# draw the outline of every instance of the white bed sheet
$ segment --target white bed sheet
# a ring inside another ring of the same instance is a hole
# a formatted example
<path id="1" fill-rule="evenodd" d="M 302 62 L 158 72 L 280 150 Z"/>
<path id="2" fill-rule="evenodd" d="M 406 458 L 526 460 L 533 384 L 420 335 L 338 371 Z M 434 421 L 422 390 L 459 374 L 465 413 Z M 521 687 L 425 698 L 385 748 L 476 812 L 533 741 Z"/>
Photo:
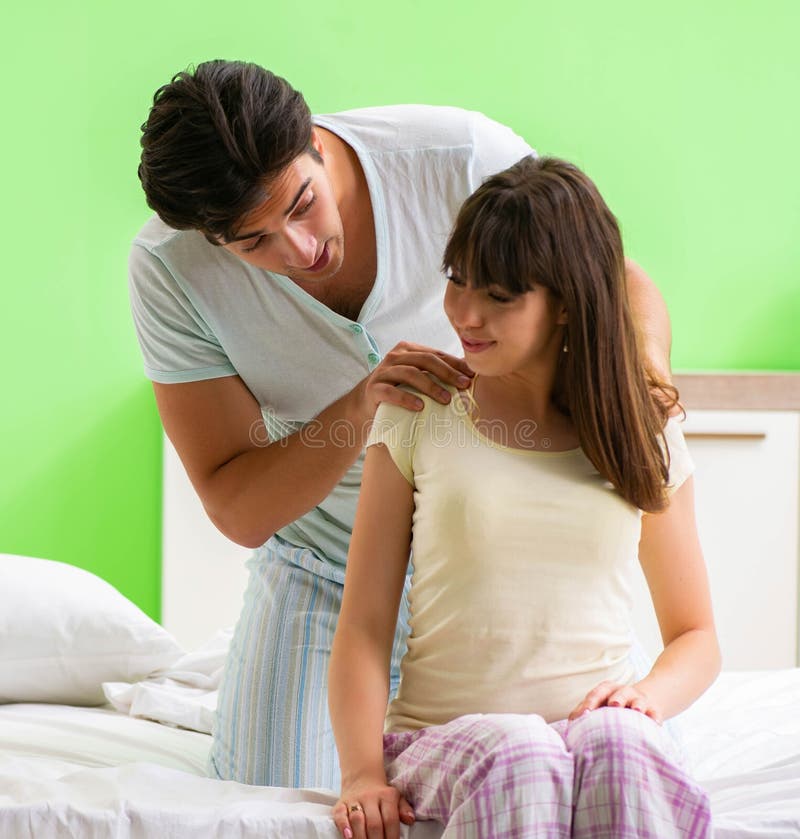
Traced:
<path id="1" fill-rule="evenodd" d="M 251 787 L 203 778 L 210 736 L 130 717 L 112 710 L 41 705 L 0 705 L 0 836 L 16 839 L 110 839 L 195 839 L 199 836 L 223 839 L 261 839 L 268 836 L 335 839 L 337 834 L 330 818 L 332 792 Z M 686 751 L 700 780 L 710 791 L 715 820 L 715 839 L 798 839 L 800 828 L 800 670 L 725 674 L 698 703 L 680 718 Z M 441 833 L 437 825 L 420 823 L 407 834 L 412 839 L 432 839 Z"/>
<path id="2" fill-rule="evenodd" d="M 696 777 L 710 793 L 714 817 L 715 839 L 798 839 L 800 835 L 800 668 L 776 671 L 724 673 L 698 702 L 678 718 L 682 730 L 684 746 Z"/>
<path id="3" fill-rule="evenodd" d="M 7 839 L 193 839 L 264 839 L 268 837 L 295 837 L 299 839 L 335 839 L 338 835 L 329 814 L 336 797 L 331 791 L 258 787 L 204 778 L 211 737 L 205 734 L 127 716 L 112 709 L 38 704 L 0 705 L 0 838 Z M 410 839 L 433 839 L 441 832 L 436 824 L 420 824 L 402 834 Z"/>
<path id="4" fill-rule="evenodd" d="M 193 839 L 211 837 L 222 839 L 247 839 L 267 836 L 336 837 L 330 818 L 331 795 L 317 791 L 251 787 L 235 783 L 214 781 L 204 777 L 210 742 L 209 735 L 126 716 L 114 710 L 33 704 L 0 706 L 0 836 L 18 839 L 57 839 L 77 837 L 84 839 Z"/>

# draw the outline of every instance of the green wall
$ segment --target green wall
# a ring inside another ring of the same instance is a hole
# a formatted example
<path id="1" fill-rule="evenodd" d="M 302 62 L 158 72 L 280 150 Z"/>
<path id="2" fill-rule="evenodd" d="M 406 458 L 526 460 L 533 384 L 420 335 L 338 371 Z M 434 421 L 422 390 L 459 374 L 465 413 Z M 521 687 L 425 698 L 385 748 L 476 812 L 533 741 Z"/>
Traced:
<path id="1" fill-rule="evenodd" d="M 129 241 L 148 214 L 136 178 L 139 130 L 155 88 L 192 62 L 219 57 L 253 59 L 284 75 L 301 89 L 316 112 L 395 102 L 447 103 L 477 109 L 513 126 L 539 150 L 571 158 L 594 176 L 622 223 L 628 250 L 655 279 L 669 303 L 674 331 L 673 365 L 679 369 L 800 369 L 800 162 L 800 49 L 800 7 L 794 0 L 653 4 L 589 0 L 544 4 L 526 0 L 378 3 L 361 0 L 306 0 L 294 14 L 288 4 L 241 2 L 225 6 L 210 2 L 64 5 L 52 1 L 18 7 L 3 22 L 3 243 L 0 337 L 4 366 L 0 438 L 0 551 L 43 556 L 79 564 L 107 578 L 152 615 L 159 615 L 160 432 L 150 387 L 144 379 L 127 307 L 126 256 Z"/>

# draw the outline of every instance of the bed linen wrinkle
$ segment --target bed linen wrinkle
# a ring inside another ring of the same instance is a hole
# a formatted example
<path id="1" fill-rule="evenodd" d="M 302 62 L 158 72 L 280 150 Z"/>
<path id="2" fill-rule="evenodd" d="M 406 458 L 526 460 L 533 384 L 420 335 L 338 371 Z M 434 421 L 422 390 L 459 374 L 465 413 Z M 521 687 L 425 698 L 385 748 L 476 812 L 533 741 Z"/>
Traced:
<path id="1" fill-rule="evenodd" d="M 329 808 L 336 799 L 335 791 L 250 786 L 202 777 L 211 741 L 207 734 L 140 720 L 109 709 L 35 704 L 0 705 L 0 837 L 18 839 L 128 839 L 220 837 L 226 839 L 261 839 L 265 836 L 337 839 Z M 679 717 L 683 744 L 695 776 L 711 797 L 715 839 L 799 839 L 800 827 L 800 668 L 773 672 L 725 673 L 693 707 Z M 403 839 L 439 839 L 442 829 L 434 822 L 418 822 Z"/>

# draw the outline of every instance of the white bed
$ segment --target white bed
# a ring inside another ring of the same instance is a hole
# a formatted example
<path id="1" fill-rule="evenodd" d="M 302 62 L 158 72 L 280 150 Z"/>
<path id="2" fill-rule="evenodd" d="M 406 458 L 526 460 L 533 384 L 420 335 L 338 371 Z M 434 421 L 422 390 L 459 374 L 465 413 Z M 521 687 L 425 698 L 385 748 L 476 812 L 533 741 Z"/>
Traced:
<path id="1" fill-rule="evenodd" d="M 168 631 L 154 623 L 106 583 L 78 569 L 46 561 L 0 555 L 0 839 L 165 839 L 295 837 L 337 837 L 329 812 L 334 791 L 261 788 L 210 780 L 204 776 L 216 690 L 230 634 L 207 622 L 211 610 L 196 607 L 217 598 L 216 620 L 228 626 L 238 611 L 244 579 L 242 560 L 247 552 L 228 544 L 210 528 L 169 447 L 165 459 L 164 542 L 164 618 Z M 726 672 L 698 703 L 679 718 L 685 750 L 697 777 L 711 793 L 716 839 L 800 839 L 800 667 L 756 672 Z M 442 831 L 433 823 L 419 823 L 403 834 L 411 839 L 434 839 Z"/>
<path id="2" fill-rule="evenodd" d="M 11 839 L 194 839 L 198 838 L 253 839 L 270 836 L 336 839 L 330 812 L 334 791 L 250 787 L 205 778 L 210 725 L 230 631 L 221 632 L 192 652 L 186 654 L 169 634 L 103 581 L 74 567 L 32 558 L 0 556 L 0 747 L 0 837 Z M 800 668 L 724 675 L 680 720 L 685 750 L 696 775 L 711 793 L 717 839 L 786 839 L 800 835 Z M 419 823 L 405 834 L 411 839 L 435 839 L 441 831 L 434 823 Z"/>
<path id="3" fill-rule="evenodd" d="M 328 818 L 332 797 L 322 792 L 256 787 L 210 780 L 203 775 L 211 736 L 123 715 L 115 710 L 44 704 L 14 704 L 0 707 L 0 836 L 16 839 L 55 839 L 79 837 L 83 839 L 175 839 L 179 837 L 233 839 L 275 836 L 322 837 L 330 839 L 337 834 Z"/>
<path id="4" fill-rule="evenodd" d="M 210 743 L 210 735 L 128 716 L 114 709 L 26 703 L 0 706 L 0 836 L 12 839 L 106 839 L 185 838 L 253 839 L 271 836 L 334 839 L 337 835 L 328 814 L 336 795 L 329 791 L 258 788 L 204 778 L 205 762 Z M 714 814 L 716 839 L 786 839 L 800 836 L 800 669 L 761 673 L 724 674 L 700 702 L 682 717 L 686 750 L 698 777 L 710 792 Z M 440 834 L 436 824 L 418 824 L 407 834 L 414 839 L 432 839 Z"/>

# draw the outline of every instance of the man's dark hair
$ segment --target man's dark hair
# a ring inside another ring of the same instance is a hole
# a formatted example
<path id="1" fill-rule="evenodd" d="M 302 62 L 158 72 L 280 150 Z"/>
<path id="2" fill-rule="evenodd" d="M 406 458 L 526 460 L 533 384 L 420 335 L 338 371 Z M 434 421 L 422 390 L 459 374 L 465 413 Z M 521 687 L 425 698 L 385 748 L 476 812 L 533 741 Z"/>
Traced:
<path id="1" fill-rule="evenodd" d="M 142 125 L 142 154 L 138 173 L 149 205 L 171 228 L 200 230 L 216 245 L 215 237 L 231 240 L 243 216 L 267 198 L 267 185 L 298 156 L 307 151 L 320 160 L 311 143 L 312 118 L 304 97 L 282 78 L 255 64 L 218 60 L 200 63 L 194 70 L 180 72 L 156 92 L 147 121 Z"/>

